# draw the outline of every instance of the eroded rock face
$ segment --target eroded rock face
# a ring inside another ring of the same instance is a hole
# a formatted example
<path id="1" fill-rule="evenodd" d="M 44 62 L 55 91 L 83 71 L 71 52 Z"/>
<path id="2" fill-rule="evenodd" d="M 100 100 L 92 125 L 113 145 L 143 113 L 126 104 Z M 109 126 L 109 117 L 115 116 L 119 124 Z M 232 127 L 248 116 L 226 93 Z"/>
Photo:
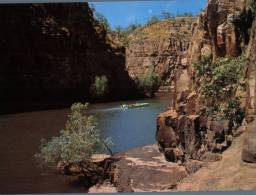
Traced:
<path id="1" fill-rule="evenodd" d="M 251 34 L 250 43 L 248 47 L 247 54 L 248 61 L 247 78 L 248 78 L 247 83 L 247 114 L 248 118 L 252 116 L 255 113 L 256 109 L 256 21 L 254 21 Z"/>
<path id="2" fill-rule="evenodd" d="M 228 1 L 224 0 L 209 0 L 208 5 L 204 11 L 200 15 L 196 24 L 193 29 L 192 41 L 190 43 L 188 58 L 190 66 L 194 62 L 198 61 L 202 55 L 213 55 L 214 59 L 227 56 L 232 57 L 236 57 L 240 55 L 246 44 L 248 44 L 249 36 L 249 29 L 252 23 L 252 17 L 251 12 L 247 12 L 246 5 L 245 1 L 239 0 L 232 0 Z"/>
<path id="3" fill-rule="evenodd" d="M 171 76 L 173 71 L 177 65 L 182 65 L 186 66 L 186 52 L 188 48 L 191 35 L 190 30 L 191 26 L 195 19 L 191 17 L 186 18 L 179 18 L 175 20 L 162 21 L 152 25 L 143 28 L 136 31 L 131 37 L 131 41 L 126 49 L 126 67 L 131 77 L 136 77 L 152 71 L 158 74 L 164 81 L 164 85 L 170 87 L 171 83 Z"/>
<path id="4" fill-rule="evenodd" d="M 87 101 L 91 99 L 89 92 L 90 87 L 96 75 L 106 75 L 109 81 L 110 92 L 106 100 L 126 98 L 135 96 L 133 83 L 125 69 L 125 48 L 112 41 L 107 34 L 103 27 L 93 18 L 93 14 L 87 3 L 79 3 L 75 4 L 46 4 L 0 5 L 0 22 L 2 29 L 0 32 L 1 39 L 0 50 L 1 65 L 0 72 L 0 85 L 1 93 L 0 97 L 1 107 L 1 111 L 22 108 L 27 109 L 37 102 L 44 104 L 51 103 L 57 105 L 67 101 L 72 103 L 79 100 Z"/>
<path id="5" fill-rule="evenodd" d="M 113 164 L 113 172 L 112 181 L 119 192 L 154 192 L 169 191 L 175 187 L 178 181 L 179 181 L 188 175 L 187 174 L 185 167 L 166 161 L 163 156 L 159 151 L 157 145 L 150 145 L 139 148 L 132 149 L 126 152 L 114 155 L 114 158 L 118 160 Z"/>
<path id="6" fill-rule="evenodd" d="M 250 30 L 252 26 L 253 19 L 251 11 L 247 9 L 245 1 L 237 0 L 228 1 L 220 0 L 209 0 L 206 9 L 200 15 L 197 22 L 192 26 L 192 35 L 187 54 L 187 66 L 176 66 L 172 75 L 171 104 L 168 111 L 160 114 L 157 119 L 157 129 L 156 138 L 161 150 L 165 155 L 168 160 L 175 162 L 185 159 L 186 160 L 190 158 L 200 160 L 209 161 L 220 160 L 221 158 L 219 154 L 230 146 L 233 140 L 232 123 L 227 120 L 214 120 L 209 117 L 201 116 L 202 98 L 203 98 L 197 88 L 195 80 L 195 73 L 193 64 L 201 59 L 201 57 L 206 55 L 213 56 L 213 61 L 220 57 L 237 57 L 241 55 L 242 51 L 245 51 L 249 45 L 251 62 L 249 77 L 251 79 L 248 81 L 250 97 L 248 101 L 252 109 L 254 109 L 255 96 L 255 78 L 254 64 L 255 52 L 254 45 L 255 41 L 253 35 L 250 40 Z"/>
<path id="7" fill-rule="evenodd" d="M 160 114 L 157 119 L 157 129 L 156 138 L 158 142 L 160 149 L 164 154 L 167 160 L 174 162 L 182 161 L 183 162 L 187 159 L 193 159 L 207 161 L 219 160 L 218 153 L 224 151 L 227 147 L 231 145 L 233 137 L 229 121 L 215 121 L 200 115 L 183 115 L 179 114 L 174 111 L 169 111 Z M 211 154 L 212 151 L 215 154 Z"/>
<path id="8" fill-rule="evenodd" d="M 249 163 L 256 163 L 256 133 L 255 124 L 254 122 L 254 126 L 250 126 L 247 133 L 246 134 L 243 145 L 242 154 L 242 160 Z"/>

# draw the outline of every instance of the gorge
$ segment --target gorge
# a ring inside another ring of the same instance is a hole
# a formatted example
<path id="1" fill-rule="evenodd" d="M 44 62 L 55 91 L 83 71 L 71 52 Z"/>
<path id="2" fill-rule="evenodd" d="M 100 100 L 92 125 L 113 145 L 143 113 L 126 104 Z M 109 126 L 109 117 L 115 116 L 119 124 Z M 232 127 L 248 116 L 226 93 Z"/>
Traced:
<path id="1" fill-rule="evenodd" d="M 1 43 L 1 57 L 2 63 L 0 73 L 1 78 L 0 83 L 1 93 L 0 97 L 1 107 L 1 113 L 34 110 L 42 108 L 52 108 L 65 107 L 76 101 L 87 101 L 92 100 L 90 92 L 90 87 L 96 76 L 106 75 L 109 79 L 109 92 L 105 98 L 107 100 L 117 100 L 137 97 L 134 82 L 129 78 L 128 74 L 125 70 L 125 47 L 114 42 L 100 23 L 93 18 L 93 13 L 87 3 L 81 4 L 75 4 L 43 4 L 1 5 L 1 18 L 0 23 L 4 27 L 0 34 L 2 38 Z"/>
<path id="2" fill-rule="evenodd" d="M 0 192 L 8 193 L 27 192 L 51 192 L 147 192 L 225 190 L 255 190 L 256 162 L 255 102 L 256 78 L 256 4 L 255 0 L 208 0 L 206 7 L 198 16 L 180 17 L 164 19 L 137 27 L 125 37 L 129 41 L 124 44 L 114 32 L 109 32 L 103 24 L 95 18 L 93 10 L 87 3 L 77 4 L 48 4 L 0 5 L 0 22 L 4 28 L 0 31 L 1 39 L 1 51 L 0 87 L 1 113 L 28 111 L 44 109 L 45 111 L 0 115 L 0 128 L 3 135 L 18 144 L 9 148 L 8 139 L 3 138 L 0 143 L 9 150 L 0 150 L 0 156 L 7 156 L 8 151 L 14 155 L 2 161 L 3 173 L 0 177 L 0 183 L 6 185 Z M 97 102 L 90 93 L 95 77 L 105 75 L 109 85 L 109 91 L 99 102 L 117 101 L 110 103 L 92 104 L 87 114 L 98 116 L 102 137 L 113 136 L 117 143 L 113 148 L 114 155 L 97 154 L 92 157 L 92 167 L 83 162 L 58 162 L 58 174 L 46 171 L 39 176 L 39 172 L 34 163 L 28 163 L 39 144 L 39 136 L 51 137 L 56 136 L 70 115 L 69 110 L 45 110 L 70 106 L 74 102 Z M 137 85 L 138 77 L 155 73 L 161 80 L 158 92 L 166 92 L 162 98 L 127 101 L 144 97 L 144 91 L 140 91 Z M 122 110 L 119 105 L 144 101 L 151 105 L 145 108 Z M 11 179 L 21 183 L 14 191 L 10 190 L 13 182 L 5 183 Z M 28 185 L 30 179 L 35 180 L 38 187 Z M 17 171 L 12 167 L 23 166 L 24 170 Z M 31 171 L 31 178 L 25 178 L 26 171 Z M 16 155 L 22 161 L 16 162 Z M 43 185 L 47 185 L 49 189 L 43 189 Z M 8 162 L 13 170 L 7 168 Z M 14 135 L 10 130 L 17 131 Z"/>

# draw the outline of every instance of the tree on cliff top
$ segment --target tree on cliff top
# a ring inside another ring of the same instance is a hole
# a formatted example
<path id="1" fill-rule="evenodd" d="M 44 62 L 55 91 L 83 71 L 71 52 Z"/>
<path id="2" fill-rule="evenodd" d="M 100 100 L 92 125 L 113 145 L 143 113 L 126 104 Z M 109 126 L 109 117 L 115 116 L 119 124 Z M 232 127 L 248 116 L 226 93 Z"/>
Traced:
<path id="1" fill-rule="evenodd" d="M 164 19 L 174 19 L 175 18 L 173 14 L 172 13 L 167 11 L 163 11 L 161 14 L 161 17 Z"/>
<path id="2" fill-rule="evenodd" d="M 107 32 L 110 32 L 111 30 L 111 28 L 107 19 L 104 15 L 98 12 L 95 12 L 95 18 L 98 22 L 102 24 Z"/>
<path id="3" fill-rule="evenodd" d="M 97 128 L 97 123 L 95 117 L 85 114 L 88 107 L 88 104 L 75 103 L 71 107 L 71 112 L 69 116 L 64 129 L 60 131 L 60 135 L 52 138 L 48 142 L 44 139 L 41 140 L 40 150 L 41 151 L 34 156 L 42 163 L 51 166 L 56 166 L 58 162 L 73 163 L 77 163 L 83 161 L 91 161 L 91 156 L 95 153 L 102 152 L 109 149 L 112 143 L 109 138 L 103 140 L 100 136 L 99 130 Z"/>

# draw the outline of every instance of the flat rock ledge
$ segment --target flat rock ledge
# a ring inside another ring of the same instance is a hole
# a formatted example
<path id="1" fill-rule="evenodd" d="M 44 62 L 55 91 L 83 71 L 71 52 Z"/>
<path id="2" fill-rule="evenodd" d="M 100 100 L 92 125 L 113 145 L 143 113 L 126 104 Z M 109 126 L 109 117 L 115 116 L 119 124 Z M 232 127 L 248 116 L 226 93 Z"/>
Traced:
<path id="1" fill-rule="evenodd" d="M 132 149 L 126 152 L 119 153 L 114 155 L 115 161 L 112 166 L 112 182 L 116 188 L 117 192 L 159 192 L 170 191 L 175 188 L 177 183 L 187 176 L 186 168 L 183 166 L 179 166 L 177 163 L 167 162 L 163 154 L 159 152 L 158 145 L 148 145 L 141 147 Z"/>

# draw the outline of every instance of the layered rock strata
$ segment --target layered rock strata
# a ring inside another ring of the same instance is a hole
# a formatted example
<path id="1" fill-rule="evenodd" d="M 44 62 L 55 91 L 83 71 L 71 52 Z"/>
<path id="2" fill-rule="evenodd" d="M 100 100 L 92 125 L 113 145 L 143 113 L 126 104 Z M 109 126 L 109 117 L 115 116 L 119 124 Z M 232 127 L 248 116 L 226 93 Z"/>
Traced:
<path id="1" fill-rule="evenodd" d="M 246 6 L 246 2 L 238 0 L 226 1 L 210 0 L 206 9 L 200 15 L 197 22 L 192 29 L 193 33 L 188 51 L 187 60 L 187 66 L 182 67 L 180 66 L 175 69 L 173 79 L 171 103 L 169 111 L 159 114 L 157 121 L 157 127 L 156 138 L 158 142 L 160 150 L 164 153 L 167 159 L 174 162 L 190 159 L 204 160 L 209 161 L 222 159 L 219 154 L 230 146 L 234 138 L 233 123 L 228 120 L 216 120 L 211 117 L 202 116 L 200 111 L 202 104 L 202 97 L 197 88 L 195 76 L 195 72 L 193 64 L 199 61 L 204 56 L 212 56 L 214 61 L 220 57 L 237 57 L 241 55 L 243 51 L 247 51 L 248 43 L 252 52 L 254 45 L 252 36 L 250 44 L 250 34 L 253 20 L 252 13 Z M 249 90 L 250 96 L 242 94 L 241 100 L 241 104 L 247 108 L 245 100 L 247 99 L 251 104 L 252 109 L 254 109 L 254 94 L 255 86 L 254 72 L 250 71 L 251 78 L 249 82 L 251 89 Z M 248 57 L 253 61 L 255 57 Z M 253 70 L 254 66 L 248 66 Z M 250 55 L 256 55 L 251 53 Z"/>
<path id="2" fill-rule="evenodd" d="M 189 45 L 189 41 L 191 37 L 191 28 L 192 24 L 196 19 L 192 17 L 188 17 L 186 18 L 178 18 L 174 20 L 167 20 L 161 21 L 151 25 L 138 29 L 129 37 L 131 41 L 126 49 L 126 68 L 129 73 L 130 77 L 137 77 L 149 72 L 153 72 L 157 74 L 161 77 L 163 81 L 163 85 L 170 87 L 170 83 L 172 78 L 172 72 L 177 65 L 186 65 L 184 58 Z"/>

